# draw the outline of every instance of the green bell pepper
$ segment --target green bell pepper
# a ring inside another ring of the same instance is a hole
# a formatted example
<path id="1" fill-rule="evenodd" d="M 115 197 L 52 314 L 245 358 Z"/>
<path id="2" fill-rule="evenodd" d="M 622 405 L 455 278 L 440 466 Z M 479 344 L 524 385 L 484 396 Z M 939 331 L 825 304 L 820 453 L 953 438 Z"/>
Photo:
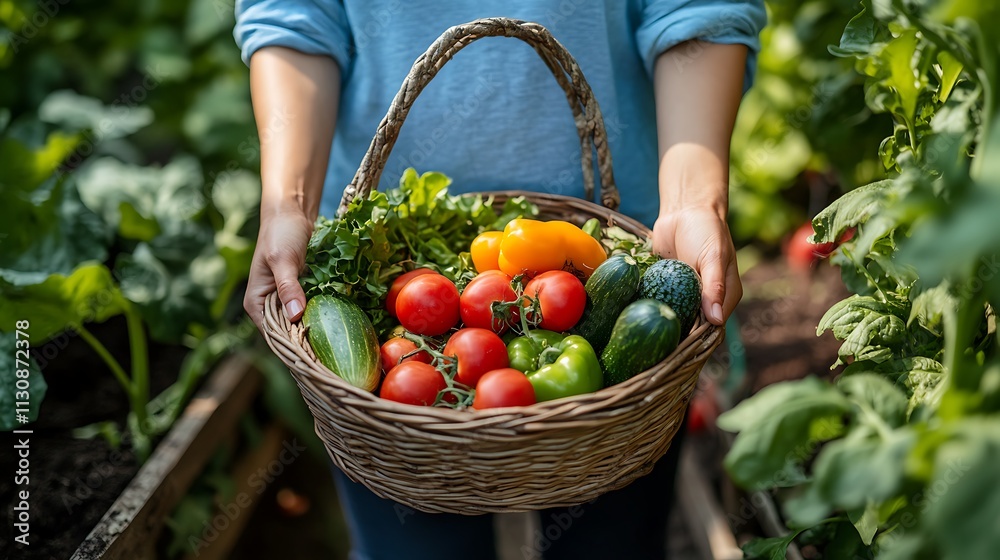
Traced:
<path id="1" fill-rule="evenodd" d="M 508 347 L 508 355 L 511 367 L 525 372 L 534 389 L 537 401 L 541 402 L 569 396 L 593 392 L 603 388 L 603 373 L 596 354 L 591 345 L 583 337 L 576 335 L 565 336 L 550 331 L 536 330 L 525 336 L 515 338 Z"/>
<path id="2" fill-rule="evenodd" d="M 547 330 L 539 329 L 529 331 L 528 335 L 518 336 L 508 343 L 507 349 L 510 367 L 526 373 L 532 372 L 540 367 L 538 360 L 541 353 L 547 348 L 558 345 L 565 338 L 564 334 Z"/>

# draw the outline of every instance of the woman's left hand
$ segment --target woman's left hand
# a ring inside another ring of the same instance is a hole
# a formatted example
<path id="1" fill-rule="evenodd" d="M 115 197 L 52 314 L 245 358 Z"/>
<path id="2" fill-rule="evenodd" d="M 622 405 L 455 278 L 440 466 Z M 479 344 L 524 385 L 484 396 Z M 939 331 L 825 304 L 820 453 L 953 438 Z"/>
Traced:
<path id="1" fill-rule="evenodd" d="M 653 247 L 655 252 L 666 258 L 674 258 L 688 263 L 701 275 L 703 287 L 702 308 L 705 315 L 713 324 L 721 326 L 733 311 L 744 293 L 738 272 L 735 249 L 725 216 L 709 206 L 695 206 L 662 213 L 656 221 L 653 230 Z"/>

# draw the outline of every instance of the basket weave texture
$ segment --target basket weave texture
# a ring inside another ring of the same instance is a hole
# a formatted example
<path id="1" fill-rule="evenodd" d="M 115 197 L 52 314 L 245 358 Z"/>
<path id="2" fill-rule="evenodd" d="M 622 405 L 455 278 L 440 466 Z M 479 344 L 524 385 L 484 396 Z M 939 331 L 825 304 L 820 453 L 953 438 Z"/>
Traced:
<path id="1" fill-rule="evenodd" d="M 317 361 L 301 325 L 289 321 L 275 293 L 266 298 L 263 324 L 265 340 L 291 371 L 315 420 L 316 431 L 334 463 L 350 478 L 381 496 L 422 511 L 466 514 L 523 511 L 580 504 L 625 485 L 648 472 L 668 448 L 680 424 L 703 365 L 722 339 L 722 330 L 701 318 L 674 352 L 662 362 L 624 382 L 596 392 L 522 407 L 481 410 L 457 410 L 406 405 L 385 400 L 348 384 Z M 353 181 L 345 190 L 342 209 L 355 197 L 367 196 L 377 183 L 407 112 L 423 87 L 454 54 L 473 41 L 490 35 L 521 38 L 537 51 L 567 95 L 581 141 L 581 161 L 587 198 L 594 194 L 594 152 L 597 156 L 602 206 L 585 200 L 553 194 L 513 191 L 484 193 L 500 203 L 513 196 L 525 196 L 538 205 L 543 219 L 560 219 L 580 224 L 592 217 L 644 237 L 651 233 L 644 225 L 615 211 L 619 201 L 611 170 L 611 160 L 600 109 L 576 62 L 545 28 L 537 24 L 502 18 L 487 18 L 450 28 L 417 59 L 384 118 Z"/>

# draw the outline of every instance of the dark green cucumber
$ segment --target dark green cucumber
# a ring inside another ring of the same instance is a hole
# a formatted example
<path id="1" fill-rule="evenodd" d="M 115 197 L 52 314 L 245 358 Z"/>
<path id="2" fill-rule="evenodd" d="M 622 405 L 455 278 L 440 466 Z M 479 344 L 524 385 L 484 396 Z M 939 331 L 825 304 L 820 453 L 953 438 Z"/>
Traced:
<path id="1" fill-rule="evenodd" d="M 662 302 L 671 307 L 677 315 L 681 323 L 682 333 L 685 337 L 695 322 L 702 299 L 701 295 L 702 289 L 701 280 L 693 268 L 681 261 L 673 259 L 663 259 L 650 266 L 643 275 L 639 290 L 641 298 L 652 298 Z"/>
<path id="2" fill-rule="evenodd" d="M 619 316 L 614 325 L 610 340 L 601 355 L 606 386 L 620 383 L 649 368 L 666 358 L 679 344 L 681 333 L 681 325 L 674 311 L 667 305 L 654 299 L 640 299 L 628 305 Z"/>
<path id="3" fill-rule="evenodd" d="M 380 347 L 374 327 L 365 313 L 354 303 L 335 296 L 321 295 L 309 300 L 302 318 L 310 344 L 318 360 L 334 373 L 352 385 L 368 391 L 374 391 L 380 379 Z"/>
<path id="4" fill-rule="evenodd" d="M 634 298 L 639 288 L 641 275 L 639 265 L 633 257 L 626 255 L 614 255 L 597 267 L 586 283 L 587 303 L 584 313 L 574 330 L 587 339 L 598 354 L 606 346 L 618 315 Z"/>

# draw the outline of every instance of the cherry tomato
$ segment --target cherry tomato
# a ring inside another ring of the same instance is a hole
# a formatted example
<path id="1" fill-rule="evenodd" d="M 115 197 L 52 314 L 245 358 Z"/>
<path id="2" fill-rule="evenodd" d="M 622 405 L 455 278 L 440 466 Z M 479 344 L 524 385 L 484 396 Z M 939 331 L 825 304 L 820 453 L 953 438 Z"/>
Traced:
<path id="1" fill-rule="evenodd" d="M 406 355 L 417 350 L 416 344 L 410 340 L 400 337 L 394 337 L 385 342 L 380 349 L 382 367 L 384 372 L 390 370 L 400 363 L 400 359 L 403 358 L 403 362 L 417 361 L 430 364 L 433 359 L 425 350 L 405 358 L 402 357 Z"/>
<path id="2" fill-rule="evenodd" d="M 574 275 L 565 271 L 551 271 L 540 274 L 529 282 L 525 287 L 524 295 L 539 299 L 542 318 L 538 328 L 559 332 L 566 331 L 575 326 L 582 316 L 585 308 L 587 296 L 583 283 Z"/>
<path id="3" fill-rule="evenodd" d="M 427 274 L 438 274 L 434 271 L 426 268 L 419 268 L 402 274 L 395 279 L 392 284 L 386 298 L 386 309 L 393 318 L 397 317 L 395 307 L 398 296 L 403 287 L 413 279 L 419 276 Z"/>
<path id="4" fill-rule="evenodd" d="M 458 366 L 455 380 L 469 387 L 475 387 L 482 375 L 489 371 L 509 367 L 509 362 L 506 347 L 502 339 L 496 334 L 489 330 L 481 328 L 462 328 L 450 337 L 443 350 L 443 355 L 457 358 Z"/>
<path id="5" fill-rule="evenodd" d="M 460 318 L 460 298 L 458 290 L 452 281 L 440 274 L 425 274 L 412 279 L 399 292 L 395 306 L 398 319 L 404 328 L 410 332 L 422 335 L 435 336 L 443 334 L 456 325 Z"/>
<path id="6" fill-rule="evenodd" d="M 462 321 L 466 327 L 472 327 L 490 329 L 500 335 L 507 330 L 507 323 L 499 319 L 494 319 L 492 309 L 493 302 L 513 302 L 518 299 L 510 283 L 512 278 L 500 271 L 494 270 L 481 273 L 468 283 L 460 298 L 460 312 Z M 516 309 L 512 309 L 511 321 L 517 321 L 519 316 Z"/>
<path id="7" fill-rule="evenodd" d="M 422 362 L 408 361 L 396 366 L 389 371 L 384 379 L 379 393 L 381 398 L 406 404 L 429 406 L 433 405 L 440 391 L 446 388 L 446 382 L 443 374 L 431 365 Z"/>
<path id="8" fill-rule="evenodd" d="M 520 406 L 526 406 L 536 403 L 534 388 L 524 373 L 510 367 L 490 371 L 484 374 L 477 385 L 472 407 L 478 409 Z"/>
<path id="9" fill-rule="evenodd" d="M 499 270 L 499 265 L 500 247 L 503 236 L 503 231 L 489 231 L 479 235 L 471 242 L 470 251 L 473 263 L 477 271 L 481 273 L 490 270 Z"/>

